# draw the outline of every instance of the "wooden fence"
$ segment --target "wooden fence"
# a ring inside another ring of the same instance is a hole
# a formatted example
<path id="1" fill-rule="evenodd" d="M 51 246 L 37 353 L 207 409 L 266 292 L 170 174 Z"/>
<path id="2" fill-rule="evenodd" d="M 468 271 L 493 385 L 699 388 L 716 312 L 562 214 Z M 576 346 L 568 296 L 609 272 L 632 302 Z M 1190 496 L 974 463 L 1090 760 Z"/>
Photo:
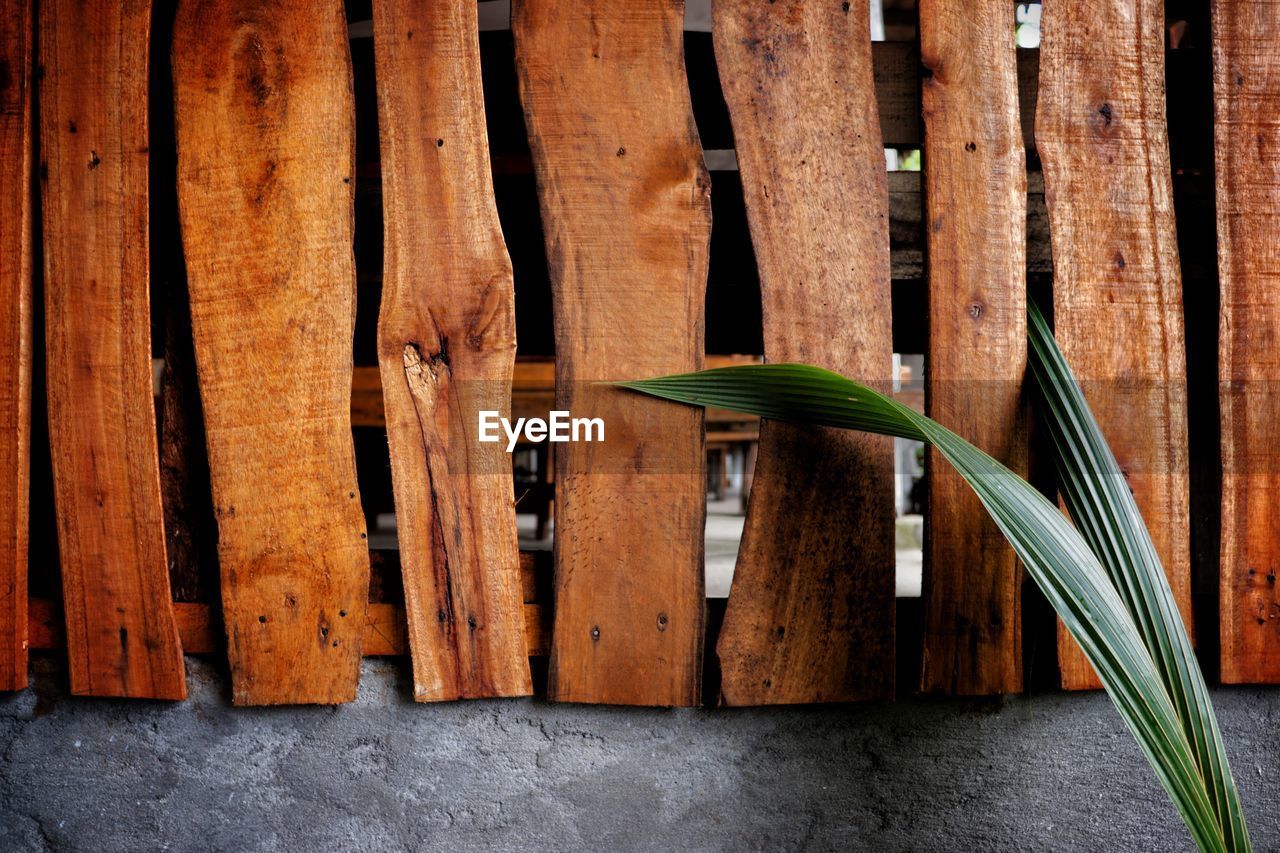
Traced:
<path id="1" fill-rule="evenodd" d="M 500 68 L 482 51 L 473 1 L 375 0 L 370 11 L 338 2 L 281 4 L 236 0 L 0 0 L 0 544 L 0 689 L 25 688 L 29 649 L 65 648 L 74 694 L 183 699 L 185 654 L 227 654 L 236 704 L 338 703 L 355 697 L 361 656 L 410 654 L 417 701 L 545 693 L 556 701 L 652 705 L 803 703 L 891 697 L 896 689 L 978 696 L 1022 691 L 1050 620 L 1003 540 L 958 477 L 930 463 L 924 599 L 914 615 L 894 603 L 891 445 L 883 438 L 765 423 L 731 597 L 709 611 L 704 592 L 705 414 L 595 384 L 706 365 L 713 189 L 740 186 L 760 288 L 762 357 L 817 363 L 866 381 L 889 383 L 892 351 L 925 351 L 928 411 L 1014 468 L 1044 478 L 1023 388 L 1027 291 L 1042 298 L 1140 504 L 1205 663 L 1229 683 L 1280 683 L 1280 540 L 1271 508 L 1280 462 L 1273 370 L 1280 370 L 1275 223 L 1280 212 L 1280 80 L 1271 69 L 1280 17 L 1269 4 L 1054 0 L 1044 9 L 1042 49 L 1015 51 L 1013 2 L 919 0 L 919 42 L 871 44 L 866 2 L 715 0 L 711 39 L 690 53 L 679 0 L 514 0 Z M 555 556 L 518 553 L 510 458 L 474 434 L 477 410 L 549 406 L 605 418 L 609 441 L 565 445 L 555 454 Z M 516 361 L 519 269 L 508 256 L 539 218 L 552 297 L 553 361 Z M 369 551 L 352 425 L 388 449 L 400 551 Z M 362 197 L 382 208 L 377 328 L 357 324 L 356 209 Z M 539 216 L 500 220 L 494 181 L 535 174 Z M 37 477 L 48 446 L 58 547 L 32 536 Z M 166 321 L 153 329 L 148 283 L 158 254 L 180 248 L 186 275 L 165 277 Z M 1060 632 L 1055 670 L 1067 690 L 1098 684 L 1073 642 Z M 518 94 L 526 131 L 512 147 L 495 142 L 493 112 Z M 922 147 L 924 173 L 885 173 L 883 147 Z M 738 173 L 707 172 L 702 148 L 734 148 Z M 351 32 L 372 27 L 371 63 L 353 65 Z M 152 392 L 152 354 L 165 356 L 158 434 Z M 685 60 L 707 71 L 715 92 L 690 87 Z M 376 101 L 376 140 L 357 118 Z M 378 364 L 354 367 L 352 337 Z"/>

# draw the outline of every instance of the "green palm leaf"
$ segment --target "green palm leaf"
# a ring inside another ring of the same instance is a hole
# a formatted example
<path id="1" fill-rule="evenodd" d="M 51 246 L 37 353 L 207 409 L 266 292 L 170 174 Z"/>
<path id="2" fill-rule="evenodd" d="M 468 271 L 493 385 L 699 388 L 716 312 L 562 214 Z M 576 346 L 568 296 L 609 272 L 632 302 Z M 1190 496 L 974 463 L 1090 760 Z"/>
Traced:
<path id="1" fill-rule="evenodd" d="M 1201 850 L 1249 850 L 1243 815 L 1205 684 L 1151 540 L 1111 453 L 1042 317 L 1033 307 L 1030 320 L 1031 362 L 1057 452 L 1067 505 L 1079 529 L 1026 481 L 951 431 L 878 392 L 824 369 L 796 364 L 733 367 L 625 383 L 625 387 L 675 401 L 729 409 L 775 419 L 888 434 L 928 442 L 966 479 L 1085 653 Z"/>

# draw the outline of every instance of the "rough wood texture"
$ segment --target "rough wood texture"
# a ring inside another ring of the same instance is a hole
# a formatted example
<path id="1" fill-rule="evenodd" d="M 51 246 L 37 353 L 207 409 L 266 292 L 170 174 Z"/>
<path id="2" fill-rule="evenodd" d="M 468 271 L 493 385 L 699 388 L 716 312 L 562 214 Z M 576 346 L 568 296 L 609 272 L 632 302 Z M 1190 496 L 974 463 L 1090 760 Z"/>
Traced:
<path id="1" fill-rule="evenodd" d="M 1218 254 L 1221 288 L 1220 350 L 1222 474 L 1222 523 L 1220 584 L 1221 678 L 1228 683 L 1280 683 L 1280 535 L 1275 524 L 1280 511 L 1280 397 L 1277 393 L 1280 364 L 1280 308 L 1274 293 L 1280 281 L 1280 241 L 1276 229 L 1280 207 L 1280 67 L 1275 48 L 1280 35 L 1280 3 L 1216 0 L 1212 5 L 1213 25 Z"/>
<path id="2" fill-rule="evenodd" d="M 349 429 L 355 277 L 352 253 L 354 112 L 346 23 L 341 2 L 284 6 L 260 0 L 184 0 L 176 20 L 173 51 L 181 222 L 190 284 L 190 304 L 215 506 L 234 702 L 241 704 L 349 702 L 356 692 L 369 580 L 369 560 Z"/>
<path id="3" fill-rule="evenodd" d="M 40 89 L 48 408 L 72 691 L 77 694 L 182 699 L 185 695 L 184 671 L 167 578 L 152 386 L 148 282 L 148 173 L 147 94 L 150 3 L 140 0 L 125 2 L 54 0 L 41 4 L 39 40 L 44 76 Z"/>
<path id="4" fill-rule="evenodd" d="M 502 445 L 478 442 L 477 413 L 485 409 L 509 413 L 515 346 L 513 274 L 499 225 L 490 173 L 481 82 L 476 4 L 453 0 L 386 0 L 373 8 L 383 184 L 385 259 L 379 327 L 379 350 L 417 701 L 433 701 L 472 697 L 528 695 L 532 689 L 525 644 L 511 462 Z"/>
<path id="5" fill-rule="evenodd" d="M 703 314 L 710 227 L 709 185 L 691 112 L 682 56 L 682 3 L 677 0 L 591 0 L 570 4 L 541 0 L 520 0 L 512 5 L 517 71 L 537 177 L 554 298 L 557 408 L 605 419 L 606 442 L 566 444 L 556 450 L 556 613 L 548 695 L 558 701 L 688 706 L 699 702 L 704 614 L 703 535 L 705 512 L 705 463 L 701 411 L 596 385 L 592 382 L 688 371 L 702 366 L 704 346 Z"/>
<path id="6" fill-rule="evenodd" d="M 546 594 L 543 573 L 549 573 L 549 555 L 544 552 L 521 552 L 519 562 L 520 586 L 522 590 L 521 624 L 529 657 L 549 654 L 551 601 L 538 599 Z M 370 604 L 365 618 L 363 652 L 365 657 L 403 655 L 410 651 L 404 606 L 394 602 L 376 602 Z M 185 654 L 216 654 L 222 650 L 224 633 L 219 606 L 192 602 L 175 602 L 174 611 L 183 650 Z M 29 600 L 30 647 L 34 649 L 55 649 L 65 647 L 65 634 L 59 602 L 33 598 Z M 374 552 L 391 563 L 396 563 L 399 552 Z"/>
<path id="7" fill-rule="evenodd" d="M 733 125 L 752 240 L 760 273 L 766 360 L 813 363 L 885 388 L 892 368 L 887 184 L 873 87 L 867 5 L 836 0 L 786 0 L 773 4 L 744 0 L 717 0 L 713 7 L 713 35 L 720 74 Z M 765 422 L 741 546 L 718 648 L 724 703 L 734 705 L 843 701 L 892 695 L 894 675 L 894 561 L 891 441 L 886 437 Z"/>
<path id="8" fill-rule="evenodd" d="M 923 112 L 925 123 L 925 202 L 928 240 L 929 322 L 928 402 L 930 415 L 1025 476 L 1028 446 L 1023 416 L 1022 381 L 1026 366 L 1026 299 L 1025 272 L 1026 170 L 1019 123 L 1013 5 L 1001 0 L 923 0 L 920 7 L 921 58 L 930 73 L 923 81 Z M 1015 554 L 965 481 L 933 452 L 929 458 L 926 560 L 923 591 L 925 628 L 921 690 L 976 696 L 1022 690 L 1020 587 L 1022 574 Z"/>
<path id="9" fill-rule="evenodd" d="M 1165 123 L 1163 4 L 1150 0 L 1112 0 L 1102 3 L 1050 3 L 1044 9 L 1036 134 L 1044 175 L 1054 266 L 1055 334 L 1078 379 L 1143 513 L 1185 619 L 1190 627 L 1189 506 L 1185 379 L 1181 288 Z M 1100 684 L 1080 649 L 1059 625 L 1059 652 L 1063 686 L 1069 689 L 1095 688 Z"/>
<path id="10" fill-rule="evenodd" d="M 27 574 L 32 343 L 32 130 L 31 123 L 32 33 L 33 13 L 31 0 L 1 0 L 0 5 L 0 285 L 4 295 L 0 303 L 0 690 L 17 690 L 27 687 Z"/>

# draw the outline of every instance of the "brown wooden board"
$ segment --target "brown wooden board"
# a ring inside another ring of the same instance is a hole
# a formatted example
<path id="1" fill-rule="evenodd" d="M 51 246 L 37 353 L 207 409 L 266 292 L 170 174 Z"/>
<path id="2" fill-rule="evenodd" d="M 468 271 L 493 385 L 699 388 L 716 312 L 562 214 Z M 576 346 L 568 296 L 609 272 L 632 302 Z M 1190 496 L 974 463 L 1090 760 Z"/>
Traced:
<path id="1" fill-rule="evenodd" d="M 352 244 L 354 156 L 354 107 L 346 23 L 341 2 L 280 5 L 259 0 L 183 0 L 175 25 L 173 52 L 179 200 L 199 382 L 205 418 L 234 701 L 239 704 L 333 703 L 355 698 L 369 582 L 369 559 L 355 470 L 350 417 L 355 278 Z"/>
<path id="2" fill-rule="evenodd" d="M 1280 507 L 1280 386 L 1280 309 L 1275 295 L 1280 276 L 1277 223 L 1280 215 L 1280 126 L 1275 122 L 1280 105 L 1280 60 L 1275 53 L 1280 26 L 1276 5 L 1217 0 L 1212 4 L 1213 26 L 1216 174 L 1221 319 L 1219 368 L 1221 383 L 1222 503 L 1220 594 L 1221 678 L 1226 683 L 1280 683 L 1280 531 L 1276 530 Z"/>
<path id="3" fill-rule="evenodd" d="M 927 374 L 929 414 L 1025 476 L 1028 456 L 1021 385 L 1026 366 L 1025 226 L 1027 182 L 1019 121 L 1013 5 L 1002 0 L 923 0 L 920 7 L 921 58 L 927 70 L 922 92 L 925 127 L 925 199 L 928 253 L 929 345 Z M 932 451 L 929 458 L 924 604 L 922 691 L 969 695 L 1019 692 L 1022 688 L 1020 591 L 1022 574 L 1013 551 L 965 481 Z"/>
<path id="4" fill-rule="evenodd" d="M 513 274 L 499 225 L 490 172 L 481 81 L 476 4 L 444 0 L 387 0 L 374 6 L 385 255 L 379 330 L 379 353 L 417 701 L 435 701 L 471 697 L 528 695 L 533 690 L 525 645 L 511 461 L 502 444 L 479 442 L 478 412 L 491 409 L 509 416 L 515 345 Z"/>
<path id="5" fill-rule="evenodd" d="M 760 275 L 766 360 L 810 362 L 886 388 L 892 368 L 887 182 L 874 94 L 867 4 L 820 0 L 786 0 L 771 4 L 738 0 L 718 0 L 713 6 L 713 36 L 720 75 L 732 121 L 752 240 Z M 854 700 L 892 695 L 894 676 L 894 550 L 891 440 L 886 437 L 765 422 L 742 541 L 719 644 L 723 701 L 731 706 Z"/>
<path id="6" fill-rule="evenodd" d="M 0 302 L 0 690 L 18 690 L 27 687 L 27 584 L 32 344 L 32 69 L 32 0 L 0 0 L 0 141 L 0 285 L 4 295 Z"/>
<path id="7" fill-rule="evenodd" d="M 1044 9 L 1036 135 L 1043 169 L 1054 264 L 1055 332 L 1142 511 L 1182 612 L 1190 628 L 1189 501 L 1182 297 L 1165 122 L 1163 5 L 1118 0 L 1105 3 L 1050 3 Z M 1063 686 L 1069 689 L 1097 688 L 1100 682 L 1076 644 L 1059 624 L 1059 654 Z"/>
<path id="8" fill-rule="evenodd" d="M 184 670 L 168 585 L 152 388 L 148 278 L 148 146 L 147 95 L 150 3 L 143 0 L 54 0 L 41 4 L 39 35 L 43 81 L 39 84 L 48 411 L 72 691 L 76 694 L 180 699 L 185 697 Z"/>
<path id="9" fill-rule="evenodd" d="M 688 371 L 702 366 L 704 347 L 704 298 L 710 231 L 709 179 L 702 163 L 683 67 L 682 3 L 596 0 L 568 4 L 542 0 L 520 0 L 512 5 L 517 72 L 537 178 L 554 297 L 557 408 L 605 420 L 606 441 L 561 444 L 556 450 L 556 609 L 548 694 L 553 700 L 667 706 L 699 702 L 704 614 L 703 549 L 705 470 L 702 411 L 591 383 Z"/>

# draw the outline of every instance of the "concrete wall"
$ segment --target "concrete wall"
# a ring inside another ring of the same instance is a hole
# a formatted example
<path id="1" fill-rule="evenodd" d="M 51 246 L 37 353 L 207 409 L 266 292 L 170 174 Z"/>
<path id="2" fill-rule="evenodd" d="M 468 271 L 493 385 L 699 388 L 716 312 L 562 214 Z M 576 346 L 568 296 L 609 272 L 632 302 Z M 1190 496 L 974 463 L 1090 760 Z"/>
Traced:
<path id="1" fill-rule="evenodd" d="M 868 848 L 878 850 L 1187 850 L 1189 838 L 1107 699 L 1100 695 L 1044 695 L 992 703 L 914 700 L 861 706 L 725 711 L 658 711 L 553 705 L 529 699 L 416 706 L 409 702 L 405 673 L 393 662 L 366 662 L 359 702 L 343 708 L 230 709 L 225 679 L 206 663 L 188 658 L 192 697 L 180 704 L 71 699 L 64 692 L 65 675 L 46 659 L 38 661 L 34 689 L 0 699 L 0 848 L 26 850 L 310 850 L 523 849 L 708 850 Z M 1258 850 L 1280 849 L 1280 689 L 1221 689 L 1214 695 Z"/>

